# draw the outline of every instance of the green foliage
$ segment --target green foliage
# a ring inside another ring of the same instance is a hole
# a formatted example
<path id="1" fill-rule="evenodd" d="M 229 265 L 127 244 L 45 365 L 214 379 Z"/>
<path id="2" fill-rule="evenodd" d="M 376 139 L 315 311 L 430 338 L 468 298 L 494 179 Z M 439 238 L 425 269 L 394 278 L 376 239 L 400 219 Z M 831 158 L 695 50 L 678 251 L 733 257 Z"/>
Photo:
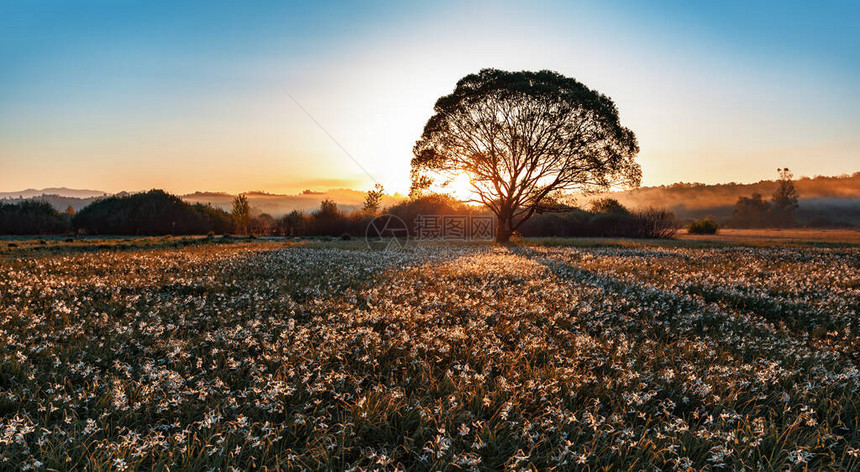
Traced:
<path id="1" fill-rule="evenodd" d="M 707 234 L 716 234 L 719 229 L 719 225 L 711 219 L 707 218 L 700 220 L 691 222 L 686 228 L 689 234 L 698 234 L 702 235 Z"/>
<path id="2" fill-rule="evenodd" d="M 18 203 L 12 204 L 0 203 L 0 234 L 22 235 L 45 234 L 54 234 L 67 232 L 71 230 L 69 215 L 62 214 L 55 210 L 49 203 L 38 200 L 24 200 Z"/>

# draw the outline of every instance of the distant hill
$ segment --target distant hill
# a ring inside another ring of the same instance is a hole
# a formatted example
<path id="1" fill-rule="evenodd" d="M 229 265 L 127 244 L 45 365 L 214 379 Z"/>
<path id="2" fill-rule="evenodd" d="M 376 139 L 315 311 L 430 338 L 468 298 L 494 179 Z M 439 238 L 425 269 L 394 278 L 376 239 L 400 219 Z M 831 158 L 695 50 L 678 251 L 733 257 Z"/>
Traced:
<path id="1" fill-rule="evenodd" d="M 777 187 L 777 180 L 766 180 L 749 184 L 734 183 L 710 185 L 699 183 L 679 183 L 665 186 L 643 187 L 633 190 L 604 193 L 579 199 L 580 203 L 585 205 L 596 198 L 611 197 L 630 208 L 662 207 L 671 210 L 681 219 L 688 219 L 712 216 L 718 219 L 728 219 L 732 214 L 733 208 L 739 197 L 760 193 L 768 200 Z M 831 177 L 818 176 L 813 178 L 803 177 L 794 181 L 800 195 L 800 207 L 798 215 L 802 223 L 822 215 L 834 221 L 843 221 L 860 226 L 860 171 L 853 174 Z"/>
<path id="2" fill-rule="evenodd" d="M 70 205 L 77 212 L 102 196 L 96 197 L 81 198 L 58 195 L 39 194 L 35 196 L 21 198 L 17 197 L 11 198 L 12 197 L 0 198 L 0 202 L 7 203 L 16 203 L 25 200 L 39 200 L 48 202 L 52 207 L 60 211 L 65 211 Z"/>
<path id="3" fill-rule="evenodd" d="M 42 196 L 73 197 L 73 198 L 84 199 L 109 195 L 108 192 L 98 190 L 76 189 L 62 188 L 45 188 L 40 190 L 34 189 L 29 189 L 13 192 L 0 192 L 0 199 L 27 199 Z"/>
<path id="4" fill-rule="evenodd" d="M 305 211 L 311 211 L 319 208 L 321 202 L 326 198 L 335 201 L 341 209 L 349 211 L 361 207 L 366 196 L 366 192 L 349 189 L 333 189 L 322 192 L 315 192 L 307 191 L 294 195 L 272 194 L 261 192 L 248 192 L 244 194 L 248 199 L 254 213 L 267 213 L 275 217 L 281 216 L 294 210 Z M 230 210 L 235 195 L 217 192 L 196 192 L 180 197 L 186 201 L 192 203 L 199 203 L 210 204 L 215 207 Z M 398 203 L 405 198 L 399 195 L 390 196 L 386 195 L 382 200 L 383 207 Z"/>

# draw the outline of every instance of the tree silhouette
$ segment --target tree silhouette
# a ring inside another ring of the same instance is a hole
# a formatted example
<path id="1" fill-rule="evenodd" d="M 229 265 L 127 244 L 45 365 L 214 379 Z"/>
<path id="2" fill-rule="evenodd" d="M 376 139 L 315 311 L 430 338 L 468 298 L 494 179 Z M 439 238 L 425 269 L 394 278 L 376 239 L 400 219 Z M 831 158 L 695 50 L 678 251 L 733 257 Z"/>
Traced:
<path id="1" fill-rule="evenodd" d="M 781 168 L 777 170 L 779 174 L 778 186 L 772 196 L 772 217 L 775 225 L 782 227 L 795 225 L 795 216 L 798 206 L 799 194 L 793 182 L 793 175 L 788 168 Z"/>
<path id="2" fill-rule="evenodd" d="M 68 215 L 62 215 L 47 202 L 40 200 L 24 200 L 15 204 L 8 204 L 0 201 L 0 234 L 14 234 L 18 235 L 33 234 L 49 234 L 65 232 L 71 229 Z"/>
<path id="3" fill-rule="evenodd" d="M 536 212 L 544 198 L 553 192 L 576 189 L 587 192 L 606 189 L 615 184 L 638 186 L 641 178 L 640 166 L 632 160 L 639 150 L 634 133 L 620 124 L 617 109 L 611 99 L 572 79 L 551 71 L 529 72 L 510 72 L 485 68 L 477 74 L 468 75 L 458 82 L 453 93 L 439 99 L 419 141 L 415 144 L 412 162 L 412 195 L 418 195 L 435 184 L 449 182 L 461 174 L 468 174 L 476 197 L 470 200 L 485 204 L 498 220 L 496 241 L 507 242 L 514 231 Z"/>
<path id="4" fill-rule="evenodd" d="M 373 189 L 368 191 L 363 204 L 362 211 L 372 215 L 377 213 L 379 209 L 382 197 L 384 196 L 384 190 L 381 184 L 376 184 Z"/>
<path id="5" fill-rule="evenodd" d="M 72 219 L 75 228 L 87 234 L 160 235 L 173 234 L 202 234 L 220 227 L 225 228 L 223 223 L 228 217 L 226 212 L 200 204 L 191 205 L 183 201 L 177 196 L 169 194 L 161 190 L 154 189 L 144 193 L 116 195 L 99 199 L 77 212 Z"/>
<path id="6" fill-rule="evenodd" d="M 247 230 L 251 218 L 250 211 L 250 205 L 246 196 L 241 194 L 233 199 L 231 214 L 233 218 L 237 231 L 244 234 Z"/>
<path id="7" fill-rule="evenodd" d="M 762 227 L 767 226 L 770 220 L 770 206 L 758 192 L 749 197 L 739 197 L 738 201 L 736 202 L 731 220 L 732 226 L 744 228 L 755 227 Z"/>

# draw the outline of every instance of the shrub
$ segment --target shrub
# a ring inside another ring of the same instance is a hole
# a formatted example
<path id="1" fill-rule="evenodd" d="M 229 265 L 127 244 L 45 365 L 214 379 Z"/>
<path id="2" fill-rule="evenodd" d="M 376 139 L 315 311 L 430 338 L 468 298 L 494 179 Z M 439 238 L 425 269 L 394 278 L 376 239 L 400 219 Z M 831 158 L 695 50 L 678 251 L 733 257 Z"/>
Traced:
<path id="1" fill-rule="evenodd" d="M 702 220 L 692 222 L 687 226 L 687 230 L 689 234 L 716 234 L 719 229 L 719 225 L 714 221 L 707 218 Z"/>
<path id="2" fill-rule="evenodd" d="M 668 239 L 673 238 L 679 226 L 674 214 L 668 211 L 659 209 L 649 209 L 632 213 L 637 227 L 637 232 L 634 237 L 658 239 Z"/>

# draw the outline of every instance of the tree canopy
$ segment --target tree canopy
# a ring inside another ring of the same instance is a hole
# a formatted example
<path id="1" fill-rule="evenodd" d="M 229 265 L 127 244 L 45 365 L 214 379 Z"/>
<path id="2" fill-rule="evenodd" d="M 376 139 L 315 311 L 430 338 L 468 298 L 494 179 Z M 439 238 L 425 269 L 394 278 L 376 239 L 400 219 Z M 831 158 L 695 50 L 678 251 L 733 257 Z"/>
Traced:
<path id="1" fill-rule="evenodd" d="M 116 195 L 97 200 L 74 215 L 73 222 L 75 228 L 87 234 L 157 235 L 178 234 L 203 234 L 213 230 L 224 230 L 228 224 L 226 212 L 203 205 L 191 205 L 178 197 L 167 193 L 162 190 L 151 190 L 147 192 L 127 195 Z"/>
<path id="2" fill-rule="evenodd" d="M 240 233 L 246 233 L 251 219 L 251 211 L 249 202 L 247 198 L 243 193 L 234 198 L 232 204 L 231 215 L 234 221 L 235 226 Z"/>
<path id="3" fill-rule="evenodd" d="M 542 200 L 553 192 L 576 190 L 588 192 L 606 189 L 613 185 L 638 186 L 641 179 L 641 169 L 634 159 L 639 150 L 634 133 L 620 124 L 618 111 L 612 100 L 575 80 L 551 71 L 529 72 L 510 72 L 493 69 L 485 69 L 460 79 L 453 93 L 437 99 L 434 111 L 414 149 L 412 164 L 412 193 L 417 195 L 435 185 L 443 185 L 464 173 L 468 175 L 475 195 L 471 200 L 485 204 L 497 217 L 497 241 L 503 242 L 539 208 Z"/>
<path id="4" fill-rule="evenodd" d="M 772 196 L 772 210 L 774 223 L 778 226 L 783 227 L 795 225 L 795 215 L 799 205 L 799 194 L 793 182 L 793 175 L 788 168 L 782 168 L 778 169 L 779 175 L 778 186 Z"/>

